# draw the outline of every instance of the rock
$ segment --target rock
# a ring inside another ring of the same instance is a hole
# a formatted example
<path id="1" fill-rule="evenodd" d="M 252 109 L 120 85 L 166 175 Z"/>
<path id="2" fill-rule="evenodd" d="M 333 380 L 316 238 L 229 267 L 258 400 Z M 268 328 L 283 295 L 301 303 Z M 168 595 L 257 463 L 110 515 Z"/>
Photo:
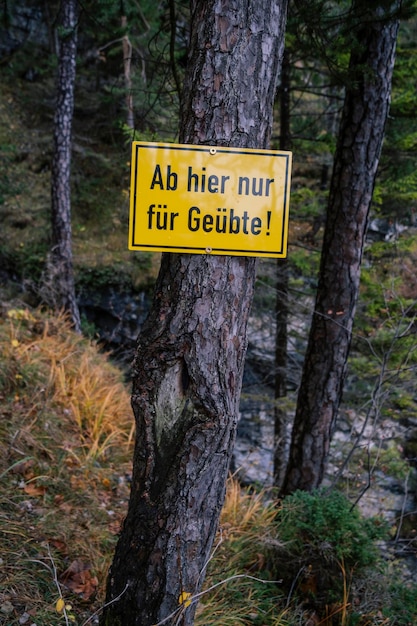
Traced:
<path id="1" fill-rule="evenodd" d="M 98 336 L 100 343 L 102 343 L 106 350 L 110 350 L 113 357 L 120 362 L 127 365 L 131 363 L 133 357 L 136 341 L 141 327 L 149 311 L 150 305 L 150 299 L 148 294 L 144 292 L 135 293 L 127 290 L 121 291 L 111 286 L 103 288 L 96 292 L 92 291 L 82 293 L 79 298 L 79 307 L 81 316 L 89 323 L 93 324 Z"/>

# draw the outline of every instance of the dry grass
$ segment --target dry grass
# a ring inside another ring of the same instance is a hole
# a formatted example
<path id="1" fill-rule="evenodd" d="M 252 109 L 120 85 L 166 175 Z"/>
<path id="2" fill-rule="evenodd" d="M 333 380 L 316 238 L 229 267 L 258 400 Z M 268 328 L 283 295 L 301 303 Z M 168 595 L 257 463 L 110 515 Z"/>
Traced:
<path id="1" fill-rule="evenodd" d="M 41 313 L 15 308 L 3 312 L 0 322 L 0 479 L 1 483 L 0 530 L 2 544 L 0 586 L 0 624 L 11 626 L 26 622 L 38 624 L 84 623 L 102 601 L 105 578 L 129 494 L 128 477 L 132 452 L 133 417 L 130 406 L 130 399 L 121 374 L 95 346 L 73 333 L 64 317 L 49 318 Z M 73 608 L 57 611 L 56 603 L 62 592 Z"/>
<path id="2" fill-rule="evenodd" d="M 6 362 L 3 366 L 3 386 L 15 402 L 29 401 L 31 412 L 37 414 L 41 406 L 45 411 L 45 398 L 50 409 L 58 412 L 62 419 L 70 420 L 69 425 L 76 435 L 77 456 L 81 455 L 83 461 L 97 459 L 106 455 L 111 447 L 130 446 L 133 433 L 133 423 L 128 394 L 122 380 L 121 373 L 99 354 L 97 348 L 72 332 L 64 317 L 36 319 L 29 311 L 13 309 L 7 312 L 9 324 L 4 341 Z"/>
<path id="3" fill-rule="evenodd" d="M 267 500 L 267 493 L 263 491 L 257 493 L 248 489 L 244 490 L 237 481 L 232 478 L 228 482 L 225 503 L 222 511 L 217 540 L 209 567 L 205 587 L 197 613 L 196 624 L 203 626 L 247 626 L 251 624 L 267 624 L 273 626 L 286 626 L 290 623 L 287 619 L 287 612 L 279 581 L 272 581 L 270 571 L 270 559 L 278 543 L 276 520 L 277 510 L 273 503 Z"/>

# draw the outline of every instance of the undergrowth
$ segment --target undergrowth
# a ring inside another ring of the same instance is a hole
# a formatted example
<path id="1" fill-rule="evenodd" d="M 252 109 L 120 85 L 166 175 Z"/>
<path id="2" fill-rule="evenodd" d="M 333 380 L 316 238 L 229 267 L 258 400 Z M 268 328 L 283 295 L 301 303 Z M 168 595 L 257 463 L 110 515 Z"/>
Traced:
<path id="1" fill-rule="evenodd" d="M 121 374 L 95 346 L 71 331 L 69 323 L 62 317 L 51 318 L 44 314 L 17 307 L 5 311 L 0 319 L 0 504 L 1 566 L 0 587 L 0 623 L 9 626 L 26 623 L 40 626 L 64 623 L 66 618 L 80 625 L 96 610 L 102 599 L 104 582 L 128 499 L 133 418 L 131 414 L 129 395 L 124 385 Z M 68 600 L 68 609 L 58 603 L 62 595 Z"/>
<path id="2" fill-rule="evenodd" d="M 47 626 L 96 624 L 104 599 L 105 581 L 128 501 L 132 451 L 133 423 L 129 395 L 120 372 L 91 342 L 72 332 L 66 318 L 18 306 L 3 305 L 0 315 L 0 531 L 2 550 L 0 560 L 0 623 L 4 626 Z M 391 565 L 384 564 L 375 549 L 375 526 L 350 510 L 349 502 L 335 491 L 327 501 L 322 494 L 300 494 L 277 504 L 269 492 L 244 489 L 231 477 L 202 593 L 183 599 L 183 607 L 198 601 L 196 626 L 407 626 L 417 619 L 417 594 L 415 588 L 405 588 Z M 328 580 L 330 570 L 333 580 L 327 583 L 327 594 L 323 594 L 319 581 Z"/>

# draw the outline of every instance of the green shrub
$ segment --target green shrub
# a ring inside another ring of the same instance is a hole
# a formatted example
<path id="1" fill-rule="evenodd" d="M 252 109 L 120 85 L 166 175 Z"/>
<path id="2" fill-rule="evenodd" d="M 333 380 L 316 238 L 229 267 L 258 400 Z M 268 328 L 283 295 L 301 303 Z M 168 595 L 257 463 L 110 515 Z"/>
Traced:
<path id="1" fill-rule="evenodd" d="M 298 491 L 283 500 L 277 518 L 279 539 L 284 542 L 284 548 L 276 550 L 276 576 L 281 578 L 288 597 L 295 596 L 304 604 L 314 607 L 320 614 L 326 611 L 326 607 L 333 603 L 339 606 L 346 606 L 350 601 L 350 587 L 353 576 L 378 562 L 379 555 L 375 540 L 385 532 L 385 526 L 378 521 L 363 518 L 357 509 L 352 507 L 348 499 L 340 492 L 320 489 L 309 492 Z"/>
<path id="2" fill-rule="evenodd" d="M 284 499 L 278 515 L 279 526 L 279 536 L 286 543 L 289 550 L 299 556 L 312 551 L 328 560 L 343 562 L 345 567 L 361 568 L 372 564 L 376 561 L 378 553 L 375 542 L 385 531 L 385 527 L 381 525 L 380 520 L 364 519 L 357 508 L 352 508 L 351 503 L 341 492 L 319 489 L 311 492 L 298 491 Z"/>

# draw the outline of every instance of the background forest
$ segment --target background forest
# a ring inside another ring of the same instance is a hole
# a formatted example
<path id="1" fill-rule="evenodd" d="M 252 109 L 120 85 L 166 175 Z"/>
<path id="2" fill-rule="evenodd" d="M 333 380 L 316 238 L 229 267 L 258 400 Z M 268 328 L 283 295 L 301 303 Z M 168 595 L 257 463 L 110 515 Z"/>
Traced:
<path id="1" fill-rule="evenodd" d="M 57 60 L 57 2 L 17 0 L 3 3 L 0 28 L 0 314 L 1 512 L 0 624 L 95 624 L 104 598 L 104 582 L 129 495 L 133 423 L 129 401 L 129 369 L 137 335 L 147 313 L 160 260 L 157 254 L 127 252 L 130 140 L 177 141 L 180 95 L 187 54 L 189 2 L 168 0 L 162 2 L 101 0 L 80 2 L 71 181 L 73 251 L 76 289 L 83 335 L 74 334 L 66 317 L 51 312 L 55 304 L 45 272 L 51 241 L 51 160 Z M 288 261 L 259 260 L 241 405 L 241 418 L 233 468 L 216 545 L 195 623 L 203 625 L 409 625 L 417 621 L 417 483 L 416 302 L 417 120 L 416 116 L 417 22 L 413 15 L 401 22 L 396 54 L 392 98 L 362 264 L 361 285 L 344 393 L 322 490 L 288 496 L 277 507 L 274 486 L 274 420 L 281 422 L 280 460 L 285 461 L 314 300 L 329 187 L 347 71 L 349 36 L 345 3 L 318 0 L 299 10 L 297 1 L 290 4 L 281 88 L 278 92 L 271 148 L 291 149 L 294 153 Z M 276 334 L 285 318 L 285 354 L 277 348 Z"/>

